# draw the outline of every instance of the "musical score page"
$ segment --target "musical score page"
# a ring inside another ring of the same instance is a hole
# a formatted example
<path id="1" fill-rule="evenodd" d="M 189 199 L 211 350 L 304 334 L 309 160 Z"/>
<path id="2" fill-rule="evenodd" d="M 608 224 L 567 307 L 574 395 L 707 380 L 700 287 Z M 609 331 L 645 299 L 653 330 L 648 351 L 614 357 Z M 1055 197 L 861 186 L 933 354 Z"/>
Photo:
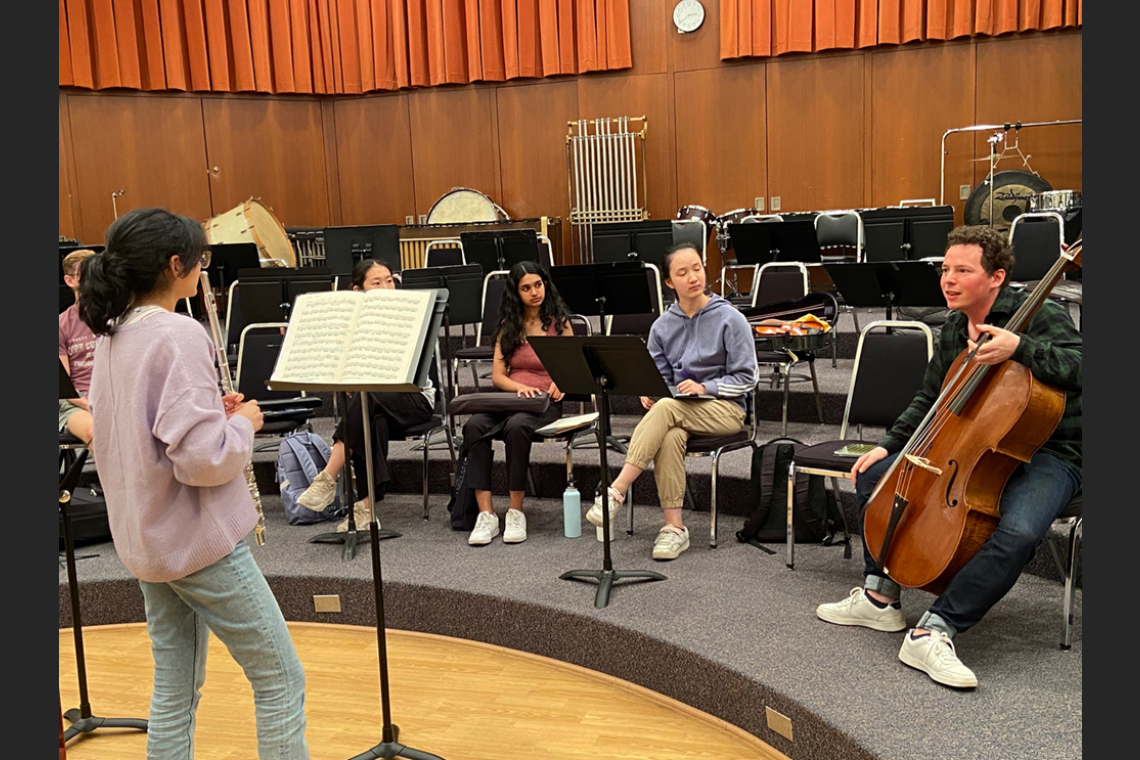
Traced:
<path id="1" fill-rule="evenodd" d="M 310 293 L 297 297 L 277 364 L 270 385 L 284 389 L 294 386 L 306 386 L 310 388 L 357 388 L 390 385 L 409 385 L 413 381 L 418 356 L 428 329 L 435 300 L 435 291 L 374 290 Z"/>

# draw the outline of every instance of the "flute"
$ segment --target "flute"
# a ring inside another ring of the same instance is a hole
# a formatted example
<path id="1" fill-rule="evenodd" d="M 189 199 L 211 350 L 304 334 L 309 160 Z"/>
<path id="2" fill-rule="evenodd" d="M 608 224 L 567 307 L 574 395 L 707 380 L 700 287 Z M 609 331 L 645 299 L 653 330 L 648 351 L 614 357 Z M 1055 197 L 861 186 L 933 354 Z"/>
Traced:
<path id="1" fill-rule="evenodd" d="M 225 396 L 235 392 L 229 368 L 225 339 L 220 328 L 216 302 L 207 272 L 202 271 L 200 275 L 200 285 L 205 301 L 205 310 L 207 314 L 211 333 L 214 342 L 221 385 Z M 244 471 L 247 486 L 257 512 L 258 520 L 254 529 L 255 541 L 258 546 L 263 546 L 265 542 L 265 520 L 259 491 L 256 482 L 251 459 L 245 466 Z"/>

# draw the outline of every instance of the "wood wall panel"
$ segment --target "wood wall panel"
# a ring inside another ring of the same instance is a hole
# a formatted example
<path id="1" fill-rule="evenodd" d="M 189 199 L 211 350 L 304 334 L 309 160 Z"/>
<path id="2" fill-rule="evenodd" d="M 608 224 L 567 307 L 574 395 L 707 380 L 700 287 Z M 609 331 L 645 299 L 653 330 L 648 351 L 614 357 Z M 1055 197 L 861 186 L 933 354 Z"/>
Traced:
<path id="1" fill-rule="evenodd" d="M 647 117 L 646 156 L 648 210 L 652 219 L 666 219 L 675 217 L 678 208 L 676 180 L 676 158 L 674 138 L 674 120 L 671 87 L 672 77 L 667 75 L 627 76 L 609 75 L 579 79 L 579 117 L 588 119 L 626 116 Z"/>
<path id="2" fill-rule="evenodd" d="M 871 157 L 872 176 L 870 205 L 876 207 L 896 205 L 903 199 L 939 198 L 941 138 L 947 129 L 974 124 L 975 78 L 975 48 L 967 43 L 872 54 Z M 945 199 L 954 205 L 960 223 L 964 201 L 959 200 L 959 185 L 973 186 L 972 154 L 968 137 L 955 140 L 952 135 L 947 142 Z"/>
<path id="3" fill-rule="evenodd" d="M 106 228 L 114 219 L 111 197 L 112 191 L 125 190 L 126 194 L 116 200 L 119 213 L 135 208 L 156 206 L 204 221 L 212 216 L 200 100 L 196 98 L 153 96 L 117 96 L 69 94 L 68 108 L 76 182 L 73 194 L 83 224 L 77 231 L 80 240 L 93 243 L 104 240 Z"/>
<path id="4" fill-rule="evenodd" d="M 1082 118 L 1082 35 L 1078 33 L 1041 33 L 1021 38 L 980 42 L 977 46 L 977 124 L 993 124 L 1062 120 Z M 1082 125 L 1027 128 L 1020 133 L 1020 148 L 1029 158 L 1030 166 L 1056 189 L 1083 189 Z M 1016 154 L 998 164 L 997 170 L 1023 168 Z M 980 135 L 975 142 L 978 157 L 988 156 L 987 135 Z M 983 180 L 988 170 L 988 163 L 976 163 L 975 184 Z"/>
<path id="5" fill-rule="evenodd" d="M 59 235 L 74 239 L 76 227 L 73 217 L 72 196 L 69 176 L 67 146 L 70 142 L 65 136 L 64 126 L 67 121 L 66 100 L 62 93 L 59 98 L 59 168 Z"/>
<path id="6" fill-rule="evenodd" d="M 497 99 L 502 186 L 501 205 L 512 218 L 534 218 L 544 216 L 557 216 L 567 220 L 569 213 L 568 170 L 566 160 L 567 123 L 578 118 L 578 84 L 575 80 L 556 83 L 499 89 Z M 569 250 L 570 232 L 568 224 L 563 224 L 563 251 Z"/>
<path id="7" fill-rule="evenodd" d="M 215 215 L 226 212 L 252 197 L 271 209 L 284 226 L 326 226 L 330 221 L 321 102 L 316 100 L 249 98 L 202 98 L 202 113 L 210 171 L 212 204 Z"/>
<path id="8" fill-rule="evenodd" d="M 672 19 L 672 14 L 675 3 L 661 3 L 667 6 L 667 14 L 665 22 L 673 58 L 673 67 L 676 72 L 718 68 L 725 69 L 740 65 L 736 63 L 723 63 L 720 59 L 720 2 L 705 2 L 705 20 L 701 27 L 694 32 L 682 34 L 678 33 Z"/>
<path id="9" fill-rule="evenodd" d="M 406 224 L 406 217 L 417 213 L 413 181 L 412 146 L 407 95 L 387 96 L 335 100 L 336 148 L 340 195 L 342 224 Z"/>
<path id="10" fill-rule="evenodd" d="M 626 73 L 641 74 L 664 73 L 669 69 L 668 34 L 677 34 L 671 20 L 672 16 L 673 4 L 655 0 L 629 0 L 631 35 L 632 71 Z"/>
<path id="11" fill-rule="evenodd" d="M 746 66 L 677 73 L 676 78 L 676 124 L 678 199 L 680 205 L 704 205 L 717 214 L 753 206 L 755 197 L 767 197 L 766 100 L 765 66 L 761 63 Z"/>
<path id="12" fill-rule="evenodd" d="M 784 61 L 772 60 L 767 63 L 767 83 L 769 196 L 780 196 L 782 212 L 855 208 L 863 206 L 864 54 L 853 54 Z"/>

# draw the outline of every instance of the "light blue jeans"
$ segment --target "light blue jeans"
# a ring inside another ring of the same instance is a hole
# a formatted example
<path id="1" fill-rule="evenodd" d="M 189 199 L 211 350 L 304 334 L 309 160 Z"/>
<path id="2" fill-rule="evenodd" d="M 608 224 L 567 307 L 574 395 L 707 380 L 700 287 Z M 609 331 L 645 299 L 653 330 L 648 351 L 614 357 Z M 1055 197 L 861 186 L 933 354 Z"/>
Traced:
<path id="1" fill-rule="evenodd" d="M 254 691 L 259 760 L 308 760 L 309 752 L 305 737 L 304 693 L 305 676 L 280 609 L 248 546 L 243 541 L 229 556 L 183 579 L 167 583 L 140 582 L 155 665 L 155 678 L 149 717 L 147 760 L 192 760 L 194 753 L 195 714 L 206 675 L 208 634 L 212 630 L 242 668 Z"/>

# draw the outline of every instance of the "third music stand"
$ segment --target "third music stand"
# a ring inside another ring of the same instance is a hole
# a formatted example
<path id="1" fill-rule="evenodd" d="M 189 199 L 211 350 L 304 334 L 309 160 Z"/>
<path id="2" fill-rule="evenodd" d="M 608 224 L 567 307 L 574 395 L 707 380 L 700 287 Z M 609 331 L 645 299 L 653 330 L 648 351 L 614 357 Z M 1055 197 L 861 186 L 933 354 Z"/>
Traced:
<path id="1" fill-rule="evenodd" d="M 572 570 L 560 575 L 561 580 L 595 579 L 599 581 L 594 606 L 600 609 L 607 606 L 614 582 L 625 579 L 666 580 L 666 576 L 653 571 L 623 571 L 614 569 L 610 550 L 611 526 L 609 511 L 609 488 L 610 482 L 605 441 L 609 441 L 609 398 L 611 394 L 638 396 L 667 397 L 671 395 L 642 339 L 637 336 L 600 336 L 596 337 L 534 337 L 527 339 L 552 379 L 564 393 L 595 395 L 600 399 L 598 442 L 601 462 L 600 479 L 603 511 L 603 566 L 601 570 Z"/>
<path id="2" fill-rule="evenodd" d="M 890 320 L 894 309 L 900 307 L 937 307 L 945 305 L 945 298 L 941 291 L 939 267 L 932 261 L 892 261 L 869 263 L 830 263 L 823 265 L 848 306 L 862 308 L 873 308 L 882 307 L 886 309 L 886 319 Z"/>

